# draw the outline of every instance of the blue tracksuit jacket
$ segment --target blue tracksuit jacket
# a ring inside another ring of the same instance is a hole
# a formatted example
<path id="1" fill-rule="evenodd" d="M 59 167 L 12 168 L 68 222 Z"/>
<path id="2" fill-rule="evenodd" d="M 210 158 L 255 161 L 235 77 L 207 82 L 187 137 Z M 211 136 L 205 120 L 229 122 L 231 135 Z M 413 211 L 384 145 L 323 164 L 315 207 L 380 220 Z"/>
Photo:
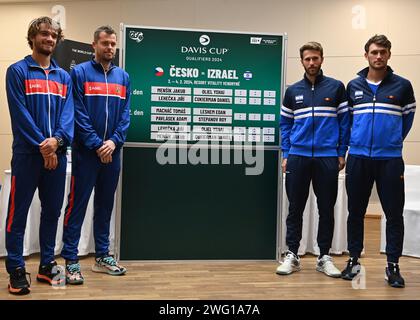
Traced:
<path id="1" fill-rule="evenodd" d="M 317 76 L 314 86 L 305 76 L 302 80 L 287 88 L 281 110 L 280 126 L 281 130 L 281 148 L 283 152 L 283 157 L 287 158 L 289 154 L 311 157 L 324 157 L 345 156 L 347 149 L 350 123 L 349 120 L 349 112 L 345 90 L 343 83 L 332 78 L 324 76 L 322 72 Z"/>
<path id="2" fill-rule="evenodd" d="M 74 85 L 75 115 L 75 136 L 74 143 L 77 147 L 81 146 L 91 150 L 95 150 L 102 146 L 104 140 L 113 140 L 118 150 L 122 146 L 125 140 L 130 121 L 129 107 L 130 105 L 130 87 L 128 74 L 122 69 L 112 65 L 109 71 L 105 73 L 101 64 L 97 63 L 93 60 L 75 66 L 71 74 Z"/>
<path id="3" fill-rule="evenodd" d="M 374 158 L 385 158 L 402 157 L 403 140 L 407 135 L 412 125 L 416 104 L 411 83 L 407 80 L 393 73 L 394 72 L 389 66 L 387 75 L 380 84 L 375 96 L 366 81 L 369 68 L 365 68 L 358 73 L 358 77 L 349 82 L 347 89 L 347 93 L 351 114 L 352 128 L 351 133 L 349 154 L 358 156 Z"/>
<path id="4" fill-rule="evenodd" d="M 6 76 L 6 88 L 11 120 L 13 136 L 13 153 L 39 153 L 39 144 L 47 138 L 57 136 L 62 138 L 66 147 L 72 142 L 74 129 L 74 112 L 71 80 L 68 74 L 56 64 L 52 59 L 50 69 L 45 70 L 36 63 L 31 56 L 27 56 L 23 59 L 15 63 L 8 68 Z"/>

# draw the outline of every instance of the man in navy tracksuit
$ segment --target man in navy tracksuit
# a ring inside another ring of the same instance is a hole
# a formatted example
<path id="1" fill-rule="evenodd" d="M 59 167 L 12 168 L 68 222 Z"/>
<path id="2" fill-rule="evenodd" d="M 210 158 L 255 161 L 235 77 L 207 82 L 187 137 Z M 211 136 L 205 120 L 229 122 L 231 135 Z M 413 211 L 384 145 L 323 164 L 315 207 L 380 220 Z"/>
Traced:
<path id="1" fill-rule="evenodd" d="M 370 65 L 358 73 L 358 77 L 349 83 L 347 89 L 349 104 L 352 110 L 352 126 L 348 162 L 346 172 L 346 184 L 349 214 L 347 227 L 348 231 L 348 248 L 350 255 L 346 268 L 342 272 L 342 279 L 352 280 L 361 270 L 358 260 L 363 249 L 364 219 L 372 187 L 375 180 L 382 207 L 386 217 L 386 251 L 388 264 L 385 270 L 385 277 L 391 287 L 404 287 L 405 283 L 400 273 L 398 263 L 402 252 L 404 232 L 403 212 L 404 202 L 404 163 L 402 157 L 403 141 L 407 135 L 412 125 L 416 105 L 412 86 L 409 81 L 395 74 L 387 64 L 390 57 L 391 42 L 383 35 L 375 35 L 365 44 L 365 57 Z"/>
<path id="2" fill-rule="evenodd" d="M 289 213 L 286 221 L 287 225 L 286 243 L 289 249 L 282 263 L 277 269 L 277 274 L 284 275 L 300 270 L 300 263 L 298 255 L 299 244 L 302 236 L 302 225 L 303 213 L 308 196 L 311 180 L 316 195 L 319 212 L 318 243 L 320 254 L 317 260 L 316 269 L 332 277 L 340 277 L 341 273 L 334 265 L 329 253 L 333 237 L 334 223 L 334 206 L 336 201 L 338 184 L 338 172 L 344 167 L 349 133 L 349 114 L 344 85 L 340 81 L 324 76 L 321 69 L 323 58 L 323 48 L 318 42 L 309 42 L 300 48 L 301 62 L 305 70 L 304 78 L 287 89 L 281 109 L 281 118 L 280 122 L 282 142 L 283 159 L 282 168 L 286 175 L 286 190 L 289 202 Z"/>
<path id="3" fill-rule="evenodd" d="M 7 251 L 6 268 L 10 275 L 9 292 L 13 294 L 28 294 L 30 290 L 23 254 L 23 244 L 28 211 L 37 187 L 42 208 L 39 233 L 41 258 L 37 280 L 54 285 L 64 284 L 64 276 L 54 259 L 54 253 L 57 225 L 63 203 L 66 173 L 66 148 L 73 139 L 74 111 L 71 80 L 68 74 L 50 58 L 57 44 L 63 37 L 61 27 L 48 17 L 41 17 L 32 21 L 29 26 L 27 39 L 33 53 L 8 68 L 6 76 L 6 87 L 13 134 L 13 154 L 11 163 L 12 173 L 11 188 L 6 225 L 6 247 Z"/>
<path id="4" fill-rule="evenodd" d="M 68 284 L 80 284 L 84 281 L 78 260 L 78 246 L 83 222 L 88 204 L 93 188 L 95 188 L 94 207 L 94 230 L 96 261 L 91 270 L 98 272 L 105 272 L 112 275 L 123 275 L 127 270 L 118 264 L 114 258 L 109 253 L 109 243 L 110 221 L 114 203 L 114 195 L 118 182 L 120 170 L 120 150 L 125 140 L 130 120 L 129 114 L 130 104 L 130 86 L 128 73 L 117 67 L 112 63 L 116 50 L 116 33 L 110 26 L 102 26 L 95 31 L 93 46 L 95 50 L 95 57 L 91 61 L 80 64 L 73 69 L 71 74 L 74 85 L 75 123 L 75 138 L 72 147 L 72 171 L 71 188 L 65 213 L 63 238 L 64 246 L 61 254 L 66 260 L 66 279 Z"/>

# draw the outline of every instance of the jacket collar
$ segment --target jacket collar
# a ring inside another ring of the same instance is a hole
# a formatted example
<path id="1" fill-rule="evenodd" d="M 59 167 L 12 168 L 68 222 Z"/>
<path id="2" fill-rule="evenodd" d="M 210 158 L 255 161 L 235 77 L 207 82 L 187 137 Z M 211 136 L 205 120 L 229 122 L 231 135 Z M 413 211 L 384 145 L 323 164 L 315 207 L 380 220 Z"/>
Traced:
<path id="1" fill-rule="evenodd" d="M 358 72 L 357 75 L 358 75 L 363 78 L 366 79 L 368 74 L 369 68 L 370 67 L 366 67 Z M 383 80 L 387 79 L 393 75 L 393 69 L 389 66 L 387 66 L 387 73 L 384 79 Z"/>
<path id="2" fill-rule="evenodd" d="M 30 68 L 31 67 L 32 67 L 44 69 L 35 61 L 31 55 L 27 55 L 24 59 Z M 50 65 L 48 69 L 46 70 L 50 70 L 59 69 L 59 67 L 55 60 L 51 58 L 50 63 Z"/>
<path id="3" fill-rule="evenodd" d="M 96 69 L 101 72 L 104 72 L 103 66 L 99 63 L 95 61 L 94 57 L 92 57 L 91 62 L 92 66 Z M 112 70 L 112 69 L 116 67 L 113 62 L 111 62 L 110 67 L 108 71 L 108 72 Z"/>
<path id="4" fill-rule="evenodd" d="M 323 72 L 321 68 L 318 74 L 315 79 L 315 84 L 317 84 L 322 81 L 325 77 L 323 74 Z M 305 82 L 312 86 L 312 82 L 308 79 L 306 74 L 305 72 L 303 77 L 305 81 Z"/>

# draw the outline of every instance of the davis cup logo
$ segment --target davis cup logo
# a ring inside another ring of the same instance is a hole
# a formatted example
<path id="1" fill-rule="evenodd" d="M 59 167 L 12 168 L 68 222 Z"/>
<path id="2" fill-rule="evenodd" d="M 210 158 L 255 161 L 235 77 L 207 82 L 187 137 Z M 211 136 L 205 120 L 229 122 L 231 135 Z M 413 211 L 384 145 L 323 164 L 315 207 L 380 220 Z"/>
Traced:
<path id="1" fill-rule="evenodd" d="M 201 35 L 199 39 L 200 44 L 204 46 L 207 46 L 210 42 L 210 37 L 207 35 Z"/>
<path id="2" fill-rule="evenodd" d="M 164 72 L 163 68 L 159 67 L 156 67 L 155 70 L 155 75 L 161 77 L 159 76 L 163 76 Z"/>

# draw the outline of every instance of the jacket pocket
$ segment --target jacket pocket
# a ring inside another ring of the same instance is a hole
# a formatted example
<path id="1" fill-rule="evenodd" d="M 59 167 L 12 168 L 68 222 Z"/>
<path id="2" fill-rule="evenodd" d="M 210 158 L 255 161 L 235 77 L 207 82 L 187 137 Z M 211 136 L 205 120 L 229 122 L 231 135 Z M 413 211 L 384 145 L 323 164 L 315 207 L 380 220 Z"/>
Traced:
<path id="1" fill-rule="evenodd" d="M 351 131 L 350 145 L 367 146 L 371 145 L 372 141 L 372 113 L 365 113 L 361 114 L 354 115 L 353 120 Z"/>
<path id="2" fill-rule="evenodd" d="M 401 147 L 402 143 L 402 117 L 400 116 L 389 114 L 375 114 L 374 140 L 374 144 L 379 147 L 390 148 Z"/>

